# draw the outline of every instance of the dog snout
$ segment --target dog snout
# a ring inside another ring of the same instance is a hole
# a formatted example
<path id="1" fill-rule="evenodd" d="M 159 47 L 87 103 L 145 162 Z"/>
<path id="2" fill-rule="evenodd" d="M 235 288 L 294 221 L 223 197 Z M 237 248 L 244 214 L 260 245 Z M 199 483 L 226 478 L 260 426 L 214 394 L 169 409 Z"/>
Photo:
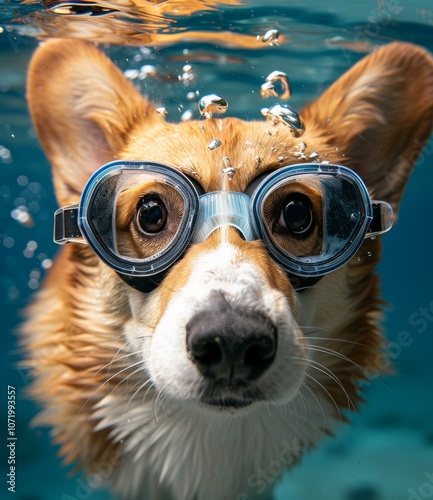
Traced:
<path id="1" fill-rule="evenodd" d="M 258 379 L 272 363 L 275 357 L 277 349 L 277 329 L 271 320 L 261 312 L 231 305 L 227 302 L 221 300 L 218 305 L 214 305 L 210 308 L 202 311 L 193 316 L 187 325 L 186 345 L 189 358 L 204 377 L 222 385 L 232 386 L 243 385 L 252 380 Z"/>

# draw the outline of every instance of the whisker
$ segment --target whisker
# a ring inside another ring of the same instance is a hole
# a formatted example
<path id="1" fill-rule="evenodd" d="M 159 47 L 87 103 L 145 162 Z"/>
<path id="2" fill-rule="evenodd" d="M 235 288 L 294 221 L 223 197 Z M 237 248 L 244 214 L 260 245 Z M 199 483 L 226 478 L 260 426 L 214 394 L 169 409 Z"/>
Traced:
<path id="1" fill-rule="evenodd" d="M 345 355 L 334 350 L 326 347 L 314 345 L 308 345 L 306 349 L 312 351 L 316 352 L 320 352 L 324 354 L 328 354 L 342 360 L 347 362 L 358 368 L 363 372 L 368 375 L 368 371 L 363 367 Z"/>
<path id="2" fill-rule="evenodd" d="M 353 404 L 345 389 L 343 385 L 336 375 L 330 370 L 324 366 L 320 363 L 314 360 L 309 360 L 309 366 L 314 369 L 322 373 L 327 376 L 336 383 L 341 388 L 347 399 L 348 403 Z M 338 412 L 340 420 L 342 416 L 339 405 L 336 402 L 334 398 L 326 388 L 326 387 L 317 380 L 307 371 L 304 375 L 308 377 L 320 386 L 326 393 L 332 401 L 336 408 Z M 293 359 L 302 359 L 295 356 L 294 355 Z M 355 406 L 354 409 L 356 411 Z"/>
<path id="3" fill-rule="evenodd" d="M 301 379 L 302 383 L 302 386 L 306 388 L 310 393 L 315 400 L 319 407 L 321 411 L 323 419 L 324 424 L 326 423 L 326 419 L 325 415 L 320 398 L 315 393 L 309 385 L 304 379 L 303 377 L 300 377 L 296 375 L 295 374 L 296 378 Z M 306 399 L 302 392 L 298 392 L 297 396 L 302 397 L 305 408 L 309 408 L 306 404 Z M 305 359 L 301 358 L 296 358 L 299 360 L 303 361 L 303 364 L 309 366 L 311 361 L 310 360 L 306 361 Z"/>
<path id="4" fill-rule="evenodd" d="M 350 413 L 352 410 L 360 422 L 359 414 L 355 403 L 350 396 L 340 379 L 329 369 L 322 364 L 316 362 L 310 366 L 313 368 L 323 373 L 336 382 L 341 389 L 346 398 L 346 400 L 348 405 L 347 409 Z M 341 412 L 340 415 L 341 419 Z"/>
<path id="5" fill-rule="evenodd" d="M 322 403 L 320 399 L 310 386 L 308 383 L 304 382 L 303 387 L 309 392 L 316 402 L 321 412 L 324 426 L 326 427 L 326 418 Z M 299 395 L 302 395 L 302 392 L 300 392 Z"/>
<path id="6" fill-rule="evenodd" d="M 110 377 L 97 387 L 93 392 L 87 399 L 83 404 L 79 411 L 79 413 L 83 410 L 86 405 L 101 389 L 113 379 L 122 373 L 137 366 L 141 364 L 143 362 L 140 360 L 135 363 L 125 368 L 123 368 Z M 106 396 L 108 396 L 112 394 L 115 389 L 132 375 L 132 372 L 129 376 L 122 379 Z"/>
<path id="7" fill-rule="evenodd" d="M 303 394 L 299 391 L 296 396 L 298 398 L 299 398 L 302 404 L 303 410 L 304 415 L 303 420 L 305 423 L 307 420 L 307 406 L 305 398 Z M 297 407 L 295 404 L 296 416 L 298 419 L 297 411 Z"/>
<path id="8" fill-rule="evenodd" d="M 144 378 L 144 374 L 142 377 L 138 378 L 135 384 L 130 388 L 129 392 L 130 394 L 133 390 L 137 385 L 138 387 L 129 399 L 128 402 L 127 406 L 129 406 L 136 397 L 138 393 L 142 391 L 146 386 L 148 384 L 153 384 L 153 381 L 149 378 Z"/>
<path id="9" fill-rule="evenodd" d="M 336 337 L 329 337 L 325 336 L 321 337 L 322 336 L 313 337 L 307 334 L 308 336 L 308 340 L 330 341 L 338 343 L 344 343 L 361 347 L 363 347 L 365 344 L 347 339 L 343 339 Z"/>
<path id="10" fill-rule="evenodd" d="M 112 360 L 104 365 L 95 372 L 95 375 L 97 375 L 102 371 L 107 368 L 110 367 L 113 363 L 123 359 L 126 359 L 131 356 L 138 355 L 139 355 L 141 351 L 130 352 L 122 356 L 118 357 L 116 356 L 119 352 L 123 351 L 124 347 L 125 346 L 121 346 L 113 357 Z"/>
<path id="11" fill-rule="evenodd" d="M 322 389 L 328 396 L 332 402 L 335 407 L 336 408 L 339 419 L 342 420 L 342 414 L 340 408 L 333 397 L 325 387 L 309 373 L 307 373 L 304 375 L 310 379 Z"/>

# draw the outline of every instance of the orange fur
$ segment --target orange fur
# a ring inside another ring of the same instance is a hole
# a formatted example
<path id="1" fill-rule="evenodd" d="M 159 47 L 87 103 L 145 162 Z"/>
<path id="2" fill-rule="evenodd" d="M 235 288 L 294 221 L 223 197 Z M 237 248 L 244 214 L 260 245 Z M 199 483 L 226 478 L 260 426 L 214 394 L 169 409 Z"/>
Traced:
<path id="1" fill-rule="evenodd" d="M 396 43 L 377 49 L 347 72 L 317 100 L 301 111 L 306 130 L 302 138 L 294 138 L 286 127 L 265 122 L 245 122 L 234 118 L 214 119 L 176 124 L 167 123 L 108 59 L 91 44 L 68 41 L 49 41 L 36 51 L 29 70 L 28 95 L 30 109 L 39 138 L 52 165 L 57 198 L 61 206 L 78 202 L 81 191 L 89 175 L 105 162 L 116 159 L 147 159 L 172 166 L 196 178 L 206 191 L 222 189 L 224 156 L 238 171 L 230 182 L 230 189 L 242 191 L 261 173 L 299 162 L 294 155 L 300 142 L 307 143 L 306 155 L 317 150 L 323 159 L 353 168 L 365 181 L 373 197 L 391 202 L 396 214 L 410 173 L 432 131 L 433 101 L 433 60 L 425 50 L 409 44 Z M 38 421 L 53 427 L 55 440 L 62 444 L 62 453 L 69 462 L 76 461 L 89 468 L 101 462 L 115 449 L 122 449 L 122 442 L 115 438 L 115 430 L 97 427 L 102 417 L 93 409 L 109 395 L 124 395 L 127 403 L 130 388 L 144 376 L 137 371 L 137 357 L 120 332 L 131 320 L 133 305 L 141 300 L 141 295 L 124 284 L 115 273 L 99 261 L 87 246 L 72 243 L 62 250 L 42 290 L 28 312 L 28 320 L 23 329 L 28 363 L 35 378 L 31 393 L 45 408 Z M 317 397 L 334 405 L 333 416 L 343 418 L 340 412 L 356 405 L 359 399 L 359 381 L 378 373 L 375 361 L 382 351 L 383 343 L 380 327 L 382 305 L 376 268 L 381 252 L 380 238 L 366 240 L 357 255 L 347 265 L 328 275 L 302 296 L 294 291 L 286 275 L 270 257 L 260 241 L 246 242 L 233 230 L 228 230 L 228 242 L 237 248 L 237 263 L 254 262 L 268 288 L 282 292 L 300 326 L 316 326 L 316 359 L 334 375 L 305 381 Z M 199 258 L 217 247 L 221 241 L 221 232 L 215 231 L 205 242 L 192 246 L 174 266 L 146 304 L 146 320 L 150 329 L 157 327 L 168 305 L 184 288 Z M 216 137 L 223 143 L 220 148 L 210 152 L 206 146 Z"/>

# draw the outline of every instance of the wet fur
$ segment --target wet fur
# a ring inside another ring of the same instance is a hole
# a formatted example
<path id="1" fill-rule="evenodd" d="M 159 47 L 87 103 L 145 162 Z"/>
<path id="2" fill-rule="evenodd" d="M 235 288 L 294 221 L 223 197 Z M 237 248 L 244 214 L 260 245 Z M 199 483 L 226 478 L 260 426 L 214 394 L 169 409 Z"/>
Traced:
<path id="1" fill-rule="evenodd" d="M 359 382 L 380 373 L 375 363 L 384 348 L 380 328 L 382 305 L 376 268 L 381 252 L 380 238 L 366 240 L 358 253 L 346 266 L 328 275 L 308 291 L 295 293 L 285 274 L 269 256 L 260 242 L 245 242 L 229 229 L 224 236 L 216 231 L 206 242 L 192 246 L 152 295 L 146 297 L 127 286 L 84 245 L 71 244 L 61 249 L 42 290 L 36 296 L 22 331 L 27 351 L 27 363 L 34 377 L 31 393 L 43 408 L 37 421 L 50 427 L 66 461 L 97 472 L 108 463 L 116 466 L 106 479 L 121 498 L 207 499 L 210 490 L 214 499 L 251 498 L 263 487 L 254 482 L 254 474 L 287 451 L 287 466 L 295 462 L 303 450 L 314 445 L 323 435 L 331 433 L 345 410 L 354 410 L 360 399 Z M 389 201 L 396 212 L 412 169 L 432 131 L 433 101 L 433 60 L 425 50 L 409 44 L 396 43 L 377 49 L 340 78 L 319 99 L 300 111 L 305 123 L 305 134 L 296 140 L 285 127 L 263 122 L 245 122 L 231 117 L 174 124 L 166 122 L 100 51 L 90 44 L 67 40 L 47 42 L 36 51 L 29 69 L 28 100 L 35 127 L 53 170 L 55 189 L 60 206 L 78 202 L 81 190 L 92 171 L 112 159 L 145 159 L 165 163 L 196 177 L 207 192 L 223 188 L 221 171 L 225 155 L 237 169 L 230 188 L 241 191 L 260 173 L 300 161 L 293 155 L 301 141 L 307 144 L 306 156 L 317 150 L 323 159 L 351 167 L 364 179 L 373 198 Z M 152 360 L 142 359 L 153 334 L 167 320 L 166 315 L 184 296 L 200 296 L 200 268 L 209 281 L 209 259 L 219 257 L 221 264 L 216 268 L 224 294 L 237 285 L 224 275 L 226 265 L 240 281 L 247 275 L 253 290 L 244 300 L 259 301 L 256 289 L 261 287 L 284 306 L 275 313 L 294 320 L 289 330 L 300 351 L 307 353 L 308 362 L 291 360 L 302 381 L 275 379 L 263 401 L 246 410 L 218 411 L 197 406 L 192 399 L 175 398 L 152 377 Z M 217 137 L 224 146 L 209 152 L 207 144 Z M 295 394 L 285 394 L 284 384 L 293 385 Z"/>

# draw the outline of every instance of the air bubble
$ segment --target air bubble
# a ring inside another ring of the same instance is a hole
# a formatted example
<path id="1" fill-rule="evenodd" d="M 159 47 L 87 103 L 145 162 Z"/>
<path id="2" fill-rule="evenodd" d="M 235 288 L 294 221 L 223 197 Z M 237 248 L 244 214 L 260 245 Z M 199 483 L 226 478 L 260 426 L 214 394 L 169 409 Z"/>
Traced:
<path id="1" fill-rule="evenodd" d="M 4 247 L 9 248 L 13 248 L 15 244 L 15 242 L 14 238 L 10 237 L 11 236 L 7 236 L 3 238 L 3 243 Z"/>
<path id="2" fill-rule="evenodd" d="M 230 160 L 226 155 L 224 158 L 223 156 L 224 167 L 222 171 L 222 173 L 228 177 L 229 179 L 230 180 L 236 173 L 236 171 L 233 167 Z"/>
<path id="3" fill-rule="evenodd" d="M 148 47 L 142 46 L 143 47 L 139 47 L 139 50 L 144 57 L 150 58 L 154 58 L 156 57 L 152 54 L 152 50 Z"/>
<path id="4" fill-rule="evenodd" d="M 193 112 L 190 110 L 186 110 L 181 116 L 181 121 L 185 122 L 193 119 Z"/>
<path id="5" fill-rule="evenodd" d="M 20 175 L 17 179 L 17 184 L 22 187 L 26 186 L 28 183 L 28 178 L 24 175 Z"/>
<path id="6" fill-rule="evenodd" d="M 191 82 L 195 79 L 195 75 L 194 75 L 192 66 L 188 64 L 187 64 L 183 66 L 183 74 L 178 76 L 179 81 L 183 82 L 184 84 L 188 84 Z"/>
<path id="7" fill-rule="evenodd" d="M 293 155 L 298 159 L 305 159 L 308 157 L 302 152 L 294 152 Z"/>
<path id="8" fill-rule="evenodd" d="M 36 290 L 39 286 L 39 280 L 35 279 L 30 279 L 28 283 L 28 287 L 32 290 Z"/>
<path id="9" fill-rule="evenodd" d="M 52 259 L 46 258 L 41 262 L 41 267 L 46 270 L 52 267 L 53 263 Z"/>
<path id="10" fill-rule="evenodd" d="M 28 241 L 28 242 L 26 246 L 29 250 L 34 251 L 38 248 L 38 245 L 36 241 L 32 240 Z"/>
<path id="11" fill-rule="evenodd" d="M 30 213 L 29 212 L 26 206 L 22 205 L 18 206 L 18 207 L 11 211 L 11 217 L 15 220 L 21 224 L 26 227 L 33 227 L 34 225 L 34 220 Z"/>
<path id="12" fill-rule="evenodd" d="M 321 161 L 321 157 L 319 153 L 315 151 L 309 155 L 309 159 L 314 161 L 315 162 L 320 163 Z"/>
<path id="13" fill-rule="evenodd" d="M 220 140 L 216 139 L 214 139 L 208 144 L 208 148 L 211 150 L 213 150 L 221 146 L 222 146 L 222 142 Z"/>
<path id="14" fill-rule="evenodd" d="M 278 30 L 276 29 L 270 29 L 263 35 L 261 39 L 262 43 L 270 43 L 268 44 L 272 46 L 275 45 L 279 45 L 278 39 L 280 34 Z M 260 40 L 260 38 L 258 35 L 257 39 Z"/>
<path id="15" fill-rule="evenodd" d="M 236 174 L 236 170 L 231 166 L 229 167 L 227 167 L 222 170 L 222 173 L 228 177 L 230 179 Z"/>
<path id="16" fill-rule="evenodd" d="M 296 138 L 303 134 L 304 128 L 302 120 L 299 114 L 288 106 L 284 105 L 277 104 L 268 109 L 266 116 L 267 119 L 271 121 L 275 125 L 281 123 L 289 127 Z M 264 110 L 262 110 L 262 114 L 264 114 Z"/>
<path id="17" fill-rule="evenodd" d="M 156 111 L 159 116 L 166 116 L 168 113 L 165 107 L 158 107 L 157 109 L 156 107 Z"/>
<path id="18" fill-rule="evenodd" d="M 223 156 L 223 161 L 226 168 L 232 168 L 232 165 L 230 160 L 226 155 L 224 158 Z"/>
<path id="19" fill-rule="evenodd" d="M 41 275 L 41 271 L 37 268 L 33 268 L 35 269 L 32 269 L 29 275 L 30 278 L 33 279 L 37 280 L 39 279 Z"/>
<path id="20" fill-rule="evenodd" d="M 210 94 L 202 97 L 198 103 L 198 107 L 201 115 L 207 118 L 211 118 L 213 113 L 222 114 L 226 112 L 228 108 L 228 103 L 224 99 L 219 96 L 214 94 Z"/>
<path id="21" fill-rule="evenodd" d="M 274 92 L 273 96 L 279 96 L 275 90 L 274 83 L 278 82 L 281 86 L 283 92 L 280 97 L 281 99 L 285 100 L 290 98 L 292 94 L 289 81 L 287 74 L 281 71 L 274 71 L 270 73 L 266 79 L 266 84 L 262 84 L 262 90 L 264 85 L 272 85 Z"/>
<path id="22" fill-rule="evenodd" d="M 138 69 L 129 69 L 124 71 L 124 76 L 129 79 L 132 80 L 138 79 L 140 72 Z"/>
<path id="23" fill-rule="evenodd" d="M 263 98 L 274 97 L 278 97 L 278 94 L 272 82 L 267 82 L 263 84 L 262 83 L 260 93 Z"/>
<path id="24" fill-rule="evenodd" d="M 41 189 L 41 184 L 36 182 L 32 182 L 28 184 L 28 188 L 31 193 L 36 194 L 40 193 Z"/>
<path id="25" fill-rule="evenodd" d="M 0 159 L 3 163 L 7 164 L 12 163 L 12 156 L 10 151 L 4 146 L 0 145 Z"/>
<path id="26" fill-rule="evenodd" d="M 138 78 L 141 80 L 145 79 L 149 77 L 156 78 L 158 74 L 156 67 L 152 65 L 144 65 L 140 68 Z"/>

